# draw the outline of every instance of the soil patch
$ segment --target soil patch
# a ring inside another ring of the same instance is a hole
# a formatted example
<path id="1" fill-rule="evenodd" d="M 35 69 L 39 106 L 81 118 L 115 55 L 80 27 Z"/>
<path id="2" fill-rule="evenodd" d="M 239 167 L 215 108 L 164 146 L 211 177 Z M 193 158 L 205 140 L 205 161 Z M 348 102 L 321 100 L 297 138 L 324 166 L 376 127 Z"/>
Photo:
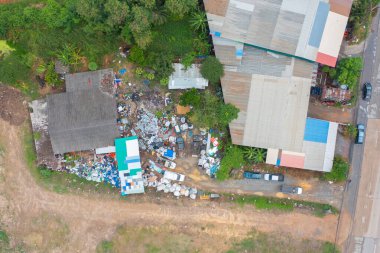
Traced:
<path id="1" fill-rule="evenodd" d="M 12 125 L 20 125 L 24 122 L 28 115 L 27 108 L 27 103 L 23 94 L 15 88 L 7 86 L 0 84 L 0 118 L 8 122 Z"/>

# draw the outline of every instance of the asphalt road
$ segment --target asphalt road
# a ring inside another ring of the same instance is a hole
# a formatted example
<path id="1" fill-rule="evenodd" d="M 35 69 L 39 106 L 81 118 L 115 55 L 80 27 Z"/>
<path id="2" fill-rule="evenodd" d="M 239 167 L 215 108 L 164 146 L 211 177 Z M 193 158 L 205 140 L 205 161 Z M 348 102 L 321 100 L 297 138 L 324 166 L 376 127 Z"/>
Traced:
<path id="1" fill-rule="evenodd" d="M 372 31 L 366 43 L 363 55 L 364 64 L 364 68 L 362 72 L 360 84 L 362 85 L 365 82 L 371 82 L 374 90 L 371 101 L 369 103 L 359 98 L 356 114 L 356 122 L 367 125 L 368 119 L 376 119 L 380 118 L 380 71 L 379 67 L 380 59 L 380 50 L 376 49 L 380 47 L 380 41 L 378 40 L 379 24 L 379 14 L 377 14 L 373 21 L 372 27 Z M 363 207 L 358 205 L 358 197 L 359 183 L 363 172 L 361 168 L 362 168 L 364 149 L 367 145 L 367 139 L 374 135 L 373 133 L 369 133 L 367 128 L 367 135 L 365 145 L 352 144 L 351 155 L 351 162 L 352 168 L 349 175 L 350 183 L 346 184 L 346 189 L 343 202 L 342 211 L 344 212 L 348 212 L 355 221 L 358 217 L 356 213 L 362 211 Z M 351 222 L 350 230 L 350 234 L 344 246 L 346 252 L 375 252 L 373 251 L 368 251 L 368 248 L 363 248 L 362 241 L 356 236 L 359 234 L 353 234 L 354 230 L 354 222 Z M 380 153 L 376 156 L 366 156 L 365 159 L 380 159 Z M 370 183 L 363 179 L 362 185 Z M 365 160 L 364 165 L 370 161 Z M 369 129 L 371 131 L 375 131 L 377 130 Z M 380 204 L 378 207 L 380 213 Z M 359 245 L 352 246 L 357 243 Z"/>

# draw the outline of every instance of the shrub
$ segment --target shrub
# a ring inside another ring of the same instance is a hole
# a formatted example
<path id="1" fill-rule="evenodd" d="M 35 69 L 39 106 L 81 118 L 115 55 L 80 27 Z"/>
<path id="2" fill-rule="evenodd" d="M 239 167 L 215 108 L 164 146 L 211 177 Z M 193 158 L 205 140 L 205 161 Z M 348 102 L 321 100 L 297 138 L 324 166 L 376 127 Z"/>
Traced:
<path id="1" fill-rule="evenodd" d="M 135 46 L 131 48 L 129 54 L 128 59 L 132 62 L 142 66 L 145 66 L 146 62 L 145 61 L 144 51 L 140 48 L 137 46 Z"/>
<path id="2" fill-rule="evenodd" d="M 349 167 L 349 163 L 345 161 L 342 157 L 338 156 L 334 158 L 333 165 L 331 172 L 324 173 L 323 177 L 321 177 L 325 180 L 329 181 L 340 182 L 346 180 L 348 171 L 350 166 Z"/>
<path id="3" fill-rule="evenodd" d="M 181 62 L 184 67 L 187 70 L 190 66 L 191 68 L 191 66 L 194 61 L 195 57 L 195 53 L 193 52 L 186 54 L 183 58 Z"/>
<path id="4" fill-rule="evenodd" d="M 226 152 L 220 164 L 220 168 L 219 169 L 216 173 L 216 177 L 219 181 L 223 181 L 229 178 L 230 177 L 230 173 L 233 168 L 238 168 L 242 165 L 244 161 L 243 154 L 242 150 L 238 146 L 232 145 L 228 147 Z"/>
<path id="5" fill-rule="evenodd" d="M 135 70 L 135 73 L 137 77 L 141 77 L 144 73 L 144 71 L 141 67 L 137 67 Z"/>
<path id="6" fill-rule="evenodd" d="M 199 107 L 201 100 L 201 96 L 198 90 L 194 88 L 188 90 L 181 95 L 179 100 L 179 104 L 183 106 L 191 105 L 197 108 L 198 107 Z"/>
<path id="7" fill-rule="evenodd" d="M 209 80 L 211 84 L 217 84 L 220 80 L 220 78 L 224 75 L 224 71 L 223 66 L 217 58 L 213 56 L 209 56 L 202 63 L 200 71 L 202 75 L 205 79 Z"/>
<path id="8" fill-rule="evenodd" d="M 344 131 L 344 135 L 351 138 L 355 138 L 357 135 L 357 127 L 355 125 L 349 124 L 345 126 Z"/>
<path id="9" fill-rule="evenodd" d="M 44 166 L 39 166 L 38 168 L 40 176 L 45 179 L 51 178 L 51 177 L 53 173 L 52 171 Z"/>
<path id="10" fill-rule="evenodd" d="M 169 81 L 169 78 L 167 77 L 163 77 L 165 78 L 160 79 L 160 83 L 163 87 L 164 86 L 168 85 Z"/>
<path id="11" fill-rule="evenodd" d="M 98 69 L 98 65 L 94 62 L 90 62 L 88 65 L 89 70 L 94 71 Z"/>

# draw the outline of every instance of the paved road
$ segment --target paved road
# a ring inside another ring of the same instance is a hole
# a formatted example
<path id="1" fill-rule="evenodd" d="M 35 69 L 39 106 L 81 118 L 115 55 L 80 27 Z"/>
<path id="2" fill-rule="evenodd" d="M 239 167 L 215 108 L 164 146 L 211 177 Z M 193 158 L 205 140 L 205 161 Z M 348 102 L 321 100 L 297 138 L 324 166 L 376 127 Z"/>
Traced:
<path id="1" fill-rule="evenodd" d="M 380 161 L 379 157 L 380 151 L 380 119 L 368 119 L 366 143 L 364 151 L 364 156 L 361 171 L 362 171 L 361 176 L 354 222 L 350 244 L 347 252 L 364 253 L 380 252 L 380 213 L 379 209 L 380 205 Z"/>
<path id="2" fill-rule="evenodd" d="M 370 103 L 364 101 L 360 99 L 356 113 L 357 123 L 361 123 L 367 125 L 368 118 L 373 119 L 380 118 L 380 72 L 379 68 L 380 58 L 380 50 L 376 49 L 380 47 L 380 41 L 378 40 L 379 24 L 379 14 L 377 14 L 373 22 L 372 31 L 366 43 L 364 54 L 364 67 L 361 78 L 361 84 L 368 81 L 372 83 L 374 89 L 374 93 Z M 353 145 L 351 151 L 351 160 L 352 168 L 349 177 L 352 182 L 348 184 L 344 195 L 344 199 L 342 208 L 343 212 L 349 213 L 354 220 L 358 218 L 356 214 L 357 212 L 362 210 L 363 206 L 357 206 L 357 200 L 360 178 L 365 172 L 361 170 L 363 159 L 364 146 L 370 145 L 366 141 L 365 145 Z M 345 252 L 374 252 L 372 251 L 367 251 L 367 248 L 361 248 L 360 245 L 353 251 L 353 245 L 355 242 L 355 235 L 353 235 L 353 222 L 350 223 L 351 232 L 344 246 Z M 367 129 L 367 139 L 372 136 L 371 129 Z M 379 159 L 380 153 L 378 156 L 366 157 L 366 159 Z M 368 182 L 363 181 L 362 184 L 367 184 Z M 365 165 L 368 161 L 364 161 Z"/>

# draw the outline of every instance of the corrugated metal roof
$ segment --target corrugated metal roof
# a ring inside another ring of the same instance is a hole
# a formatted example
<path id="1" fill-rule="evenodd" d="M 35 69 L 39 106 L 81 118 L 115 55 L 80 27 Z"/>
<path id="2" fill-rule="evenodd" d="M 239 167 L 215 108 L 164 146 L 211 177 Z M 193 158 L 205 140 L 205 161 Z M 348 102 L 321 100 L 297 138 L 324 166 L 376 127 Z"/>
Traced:
<path id="1" fill-rule="evenodd" d="M 335 61 L 323 61 L 325 59 L 317 56 L 318 51 L 326 55 L 337 58 L 351 6 L 353 0 L 332 0 L 328 1 L 318 0 L 273 0 L 269 1 L 261 0 L 237 0 L 223 1 L 222 5 L 218 6 L 215 0 L 205 0 L 206 10 L 208 15 L 209 25 L 213 35 L 220 37 L 296 56 L 313 61 L 322 61 L 324 63 L 335 66 Z"/>
<path id="2" fill-rule="evenodd" d="M 199 66 L 194 64 L 192 65 L 187 69 L 181 64 L 176 63 L 174 64 L 173 65 L 174 71 L 170 77 L 169 78 L 169 83 L 168 88 L 171 89 L 187 89 L 191 88 L 204 89 L 208 86 L 208 80 L 204 79 L 201 74 L 199 68 Z"/>

